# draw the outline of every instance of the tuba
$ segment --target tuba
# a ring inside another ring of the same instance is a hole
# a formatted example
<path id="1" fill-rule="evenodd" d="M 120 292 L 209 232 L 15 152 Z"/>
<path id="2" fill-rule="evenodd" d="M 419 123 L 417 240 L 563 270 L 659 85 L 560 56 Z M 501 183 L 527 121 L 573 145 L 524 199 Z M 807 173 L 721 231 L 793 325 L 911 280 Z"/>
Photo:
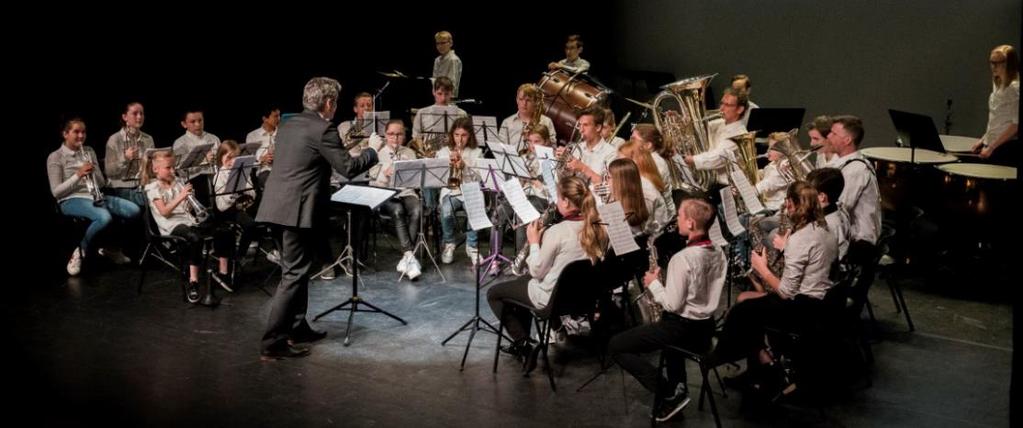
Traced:
<path id="1" fill-rule="evenodd" d="M 785 157 L 778 163 L 778 170 L 788 183 L 804 179 L 815 167 L 808 161 L 813 152 L 810 150 L 805 150 L 798 146 L 796 136 L 798 129 L 792 129 L 789 133 L 789 139 L 778 141 L 769 149 L 780 153 Z"/>
<path id="2" fill-rule="evenodd" d="M 663 91 L 656 96 L 651 106 L 655 125 L 664 139 L 666 159 L 677 153 L 683 156 L 691 156 L 707 151 L 709 144 L 709 133 L 705 123 L 710 119 L 706 117 L 705 103 L 706 89 L 716 74 L 691 77 L 661 87 Z M 695 183 L 686 183 L 680 166 L 670 162 L 671 183 L 674 188 L 681 189 L 696 187 L 702 190 L 707 189 L 716 180 L 711 171 L 693 171 Z"/>
<path id="3" fill-rule="evenodd" d="M 758 131 L 752 131 L 729 138 L 737 145 L 735 163 L 750 183 L 755 185 L 758 181 L 758 170 L 756 161 L 757 157 L 755 142 L 756 135 Z"/>

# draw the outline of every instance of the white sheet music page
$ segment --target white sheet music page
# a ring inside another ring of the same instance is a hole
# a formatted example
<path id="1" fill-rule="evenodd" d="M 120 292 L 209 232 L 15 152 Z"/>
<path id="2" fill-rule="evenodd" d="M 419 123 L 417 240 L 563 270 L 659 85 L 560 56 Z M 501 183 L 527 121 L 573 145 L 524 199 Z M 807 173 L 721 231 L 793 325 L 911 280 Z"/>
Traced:
<path id="1" fill-rule="evenodd" d="M 482 187 L 494 191 L 500 191 L 500 182 L 502 182 L 506 179 L 505 174 L 501 171 L 497 159 L 479 158 L 474 161 L 475 163 L 472 168 L 478 173 L 482 183 L 483 183 Z"/>
<path id="2" fill-rule="evenodd" d="M 395 194 L 395 190 L 366 186 L 348 185 L 341 188 L 330 197 L 332 201 L 375 208 Z"/>
<path id="3" fill-rule="evenodd" d="M 526 166 L 524 157 L 519 156 L 515 146 L 508 144 L 502 144 L 502 148 L 508 155 L 509 165 L 513 170 L 504 172 L 521 177 L 528 176 L 528 169 Z"/>
<path id="4" fill-rule="evenodd" d="M 754 214 L 764 210 L 765 208 L 760 201 L 756 190 L 750 183 L 744 174 L 737 169 L 733 169 L 730 174 L 742 198 L 749 214 Z"/>
<path id="5" fill-rule="evenodd" d="M 720 193 L 724 211 L 726 223 L 726 225 L 733 236 L 737 236 L 745 231 L 738 218 L 735 202 L 735 200 L 731 192 L 731 188 L 727 186 L 720 189 Z"/>
<path id="6" fill-rule="evenodd" d="M 493 116 L 472 116 L 473 127 L 476 135 L 477 141 L 482 142 L 486 142 L 492 139 L 496 138 L 499 129 L 497 123 L 497 118 Z"/>
<path id="7" fill-rule="evenodd" d="M 464 200 L 468 223 L 472 229 L 477 231 L 483 229 L 489 228 L 493 226 L 486 211 L 484 196 L 481 190 L 479 182 L 463 182 L 460 186 Z"/>
<path id="8" fill-rule="evenodd" d="M 502 191 L 507 199 L 512 208 L 523 224 L 532 222 L 540 217 L 539 213 L 529 202 L 520 183 L 518 178 L 513 177 L 501 184 Z"/>
<path id="9" fill-rule="evenodd" d="M 602 205 L 597 208 L 602 222 L 605 223 L 611 244 L 617 256 L 620 256 L 640 249 L 634 238 L 630 227 L 626 221 L 624 211 L 620 202 L 618 201 L 611 203 Z"/>
<path id="10" fill-rule="evenodd" d="M 716 245 L 720 247 L 724 247 L 728 245 L 728 241 L 724 238 L 722 233 L 719 221 L 715 219 L 709 231 L 709 236 L 712 242 Z"/>
<path id="11" fill-rule="evenodd" d="M 536 159 L 546 159 L 551 160 L 555 159 L 555 153 L 553 148 L 547 146 L 535 145 L 534 148 L 536 156 Z"/>

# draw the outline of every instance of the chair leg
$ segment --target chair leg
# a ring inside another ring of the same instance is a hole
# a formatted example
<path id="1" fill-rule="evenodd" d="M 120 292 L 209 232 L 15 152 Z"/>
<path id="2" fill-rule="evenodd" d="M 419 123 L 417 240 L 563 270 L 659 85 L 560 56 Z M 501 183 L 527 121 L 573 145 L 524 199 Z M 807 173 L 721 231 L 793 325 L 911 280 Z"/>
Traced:
<path id="1" fill-rule="evenodd" d="M 556 392 L 556 386 L 554 378 L 553 369 L 552 365 L 550 363 L 548 351 L 549 351 L 550 321 L 548 318 L 541 323 L 538 319 L 534 318 L 537 330 L 542 333 L 538 336 L 540 337 L 540 343 L 536 346 L 540 346 L 540 352 L 543 358 L 544 366 L 546 370 L 550 386 L 553 392 Z"/>
<path id="2" fill-rule="evenodd" d="M 722 392 L 722 397 L 727 398 L 727 394 L 726 389 L 718 370 L 717 371 L 717 367 L 712 368 L 712 369 L 718 382 L 720 388 Z"/>
<path id="3" fill-rule="evenodd" d="M 497 340 L 495 348 L 494 360 L 492 372 L 495 373 L 497 372 L 501 343 L 504 335 L 503 332 L 503 320 L 505 315 L 506 307 L 507 306 L 503 306 L 498 318 L 498 329 Z"/>
<path id="4" fill-rule="evenodd" d="M 903 313 L 909 328 L 910 333 L 911 332 L 915 331 L 915 327 L 912 321 L 905 298 L 902 292 L 901 287 L 897 282 L 893 282 L 890 278 L 888 281 L 889 287 L 892 291 L 893 296 L 895 299 L 896 307 L 901 309 L 902 314 Z"/>
<path id="5" fill-rule="evenodd" d="M 706 395 L 710 403 L 711 411 L 715 421 L 716 427 L 720 428 L 722 426 L 711 387 L 708 377 L 708 370 L 701 359 L 700 366 L 703 382 L 702 380 L 701 402 L 704 394 Z"/>

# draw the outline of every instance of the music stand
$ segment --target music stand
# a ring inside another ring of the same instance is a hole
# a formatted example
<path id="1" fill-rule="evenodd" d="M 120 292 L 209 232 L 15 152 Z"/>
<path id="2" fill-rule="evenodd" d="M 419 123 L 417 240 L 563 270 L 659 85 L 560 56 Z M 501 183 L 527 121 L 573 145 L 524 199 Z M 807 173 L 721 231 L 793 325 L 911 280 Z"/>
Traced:
<path id="1" fill-rule="evenodd" d="M 244 143 L 239 146 L 240 151 L 238 155 L 239 157 L 244 156 L 254 156 L 257 152 L 258 149 L 262 146 L 262 142 L 254 142 Z"/>
<path id="2" fill-rule="evenodd" d="M 435 189 L 447 186 L 446 185 L 450 168 L 448 159 L 428 158 L 430 159 L 400 160 L 393 162 L 394 174 L 392 178 L 392 185 L 397 187 L 427 189 L 431 188 Z M 442 278 L 442 283 L 447 281 L 426 244 L 424 230 L 425 206 L 425 195 L 420 199 L 421 207 L 417 241 L 412 251 L 421 255 L 424 250 Z M 404 272 L 399 276 L 399 281 L 406 276 Z"/>
<path id="3" fill-rule="evenodd" d="M 787 132 L 794 128 L 797 129 L 801 128 L 803 119 L 805 112 L 805 108 L 757 108 L 751 110 L 746 128 L 752 130 L 758 130 L 756 137 L 757 139 L 766 138 L 773 132 Z"/>
<path id="4" fill-rule="evenodd" d="M 253 169 L 257 166 L 255 155 L 237 156 L 229 170 L 230 172 L 224 187 L 222 191 L 217 192 L 217 179 L 219 175 L 213 176 L 213 186 L 214 192 L 212 196 L 213 204 L 214 210 L 216 206 L 216 197 L 235 194 L 240 195 L 246 192 L 255 190 L 251 181 L 246 186 L 246 181 L 243 177 L 251 173 Z M 230 273 L 230 278 L 232 285 L 234 284 L 238 255 L 236 255 L 232 260 L 233 267 Z M 273 295 L 261 285 L 261 290 L 266 294 Z M 239 249 L 241 256 L 245 255 L 245 249 Z M 253 143 L 258 147 L 259 143 Z"/>
<path id="5" fill-rule="evenodd" d="M 499 330 L 480 316 L 480 290 L 486 284 L 481 284 L 481 277 L 480 266 L 484 263 L 480 259 L 480 253 L 477 251 L 476 260 L 474 264 L 476 270 L 475 275 L 475 300 L 474 315 L 464 324 L 457 330 L 442 341 L 442 347 L 460 333 L 467 330 L 471 333 L 466 344 L 460 366 L 460 371 L 464 370 L 466 360 L 469 349 L 477 331 L 488 331 L 494 334 L 501 334 Z M 478 186 L 481 184 L 473 182 L 474 183 L 463 183 L 461 187 L 463 190 L 463 196 L 466 200 L 467 212 L 469 212 L 468 205 L 469 205 L 470 193 L 476 193 L 480 192 Z M 475 216 L 470 216 L 469 225 L 476 231 L 492 227 L 493 226 L 485 217 L 475 224 L 470 220 L 475 220 Z M 483 199 L 481 195 L 478 199 Z"/>
<path id="6" fill-rule="evenodd" d="M 946 151 L 941 141 L 936 127 L 931 117 L 925 115 L 891 109 L 888 111 L 893 124 L 896 129 L 899 141 L 903 144 L 908 144 L 911 150 L 910 164 L 916 164 L 915 159 L 915 152 L 917 148 L 935 151 L 941 153 L 945 153 Z"/>
<path id="7" fill-rule="evenodd" d="M 331 200 L 342 204 L 349 208 L 349 219 L 353 209 L 364 209 L 373 210 L 398 192 L 394 189 L 390 189 L 348 184 L 332 196 Z M 358 263 L 352 263 L 352 295 L 348 300 L 317 315 L 313 320 L 313 322 L 332 312 L 348 306 L 349 312 L 348 323 L 343 344 L 347 347 L 350 343 L 350 333 L 355 312 L 364 312 L 379 313 L 390 317 L 407 326 L 407 321 L 368 302 L 358 294 Z M 357 260 L 357 246 L 355 246 L 352 257 Z M 360 309 L 359 305 L 365 306 L 370 309 Z M 340 263 L 340 259 L 336 263 Z"/>
<path id="8" fill-rule="evenodd" d="M 504 180 L 503 174 L 500 173 L 498 164 L 495 159 L 477 159 L 475 165 L 471 169 L 475 170 L 478 177 L 480 177 L 480 185 L 482 190 L 496 195 L 494 202 L 494 207 L 500 206 L 502 196 L 500 183 Z M 502 252 L 503 244 L 501 223 L 497 227 L 492 230 L 490 236 L 490 247 L 491 253 L 480 262 L 489 267 L 483 271 L 483 275 L 490 273 L 496 276 L 501 271 L 500 263 L 510 263 L 511 260 L 503 256 Z M 497 210 L 494 208 L 492 221 L 497 219 Z"/>
<path id="9" fill-rule="evenodd" d="M 439 106 L 435 105 L 418 111 L 415 117 L 419 119 L 417 125 L 419 129 L 413 129 L 415 135 L 425 135 L 434 136 L 447 134 L 454 120 L 462 116 L 459 112 L 459 107 L 452 105 Z"/>

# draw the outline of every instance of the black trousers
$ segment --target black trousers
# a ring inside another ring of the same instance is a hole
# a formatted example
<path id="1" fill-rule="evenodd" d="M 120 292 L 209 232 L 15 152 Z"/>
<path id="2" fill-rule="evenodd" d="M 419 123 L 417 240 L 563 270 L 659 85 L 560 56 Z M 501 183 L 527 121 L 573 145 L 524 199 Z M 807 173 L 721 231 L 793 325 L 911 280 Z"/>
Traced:
<path id="1" fill-rule="evenodd" d="M 745 358 L 753 358 L 764 346 L 764 336 L 768 327 L 791 332 L 800 333 L 824 320 L 826 306 L 823 301 L 802 295 L 789 300 L 784 299 L 775 294 L 770 294 L 762 297 L 744 301 L 733 306 L 726 319 L 715 352 L 715 362 L 720 363 L 730 362 Z"/>
<path id="2" fill-rule="evenodd" d="M 664 313 L 657 323 L 642 325 L 620 333 L 612 337 L 608 345 L 608 352 L 619 365 L 633 376 L 650 392 L 656 392 L 659 384 L 663 396 L 670 396 L 674 391 L 674 384 L 686 382 L 685 362 L 682 356 L 672 352 L 666 357 L 667 379 L 663 376 L 644 354 L 658 351 L 669 345 L 677 346 L 695 353 L 702 353 L 709 349 L 715 325 L 713 319 L 691 320 L 669 313 Z"/>
<path id="3" fill-rule="evenodd" d="M 397 237 L 399 241 L 403 251 L 412 251 L 419 232 L 421 213 L 420 201 L 415 195 L 389 199 L 382 204 L 380 209 L 388 215 L 392 217 Z"/>
<path id="4" fill-rule="evenodd" d="M 217 257 L 224 257 L 229 258 L 233 257 L 234 251 L 234 234 L 230 230 L 218 227 L 211 224 L 202 224 L 198 226 L 189 226 L 180 224 L 171 231 L 171 235 L 182 237 L 188 242 L 188 261 L 190 265 L 201 266 L 203 259 L 203 242 L 206 236 L 213 235 L 213 254 Z"/>
<path id="5" fill-rule="evenodd" d="M 281 265 L 282 273 L 281 280 L 273 296 L 269 318 L 262 342 L 263 349 L 285 345 L 287 340 L 294 334 L 312 330 L 305 317 L 308 306 L 308 288 L 315 249 L 318 242 L 322 239 L 320 230 L 309 228 L 281 227 L 281 233 L 274 238 L 281 240 L 276 245 L 281 251 Z"/>
<path id="6" fill-rule="evenodd" d="M 510 305 L 505 309 L 505 300 L 514 301 L 530 307 L 534 307 L 528 293 L 528 283 L 530 279 L 527 275 L 513 280 L 497 283 L 487 291 L 487 300 L 496 317 L 501 317 L 502 310 L 506 310 L 502 322 L 512 340 L 518 341 L 526 339 L 529 335 L 533 318 L 531 311 L 516 305 Z"/>

